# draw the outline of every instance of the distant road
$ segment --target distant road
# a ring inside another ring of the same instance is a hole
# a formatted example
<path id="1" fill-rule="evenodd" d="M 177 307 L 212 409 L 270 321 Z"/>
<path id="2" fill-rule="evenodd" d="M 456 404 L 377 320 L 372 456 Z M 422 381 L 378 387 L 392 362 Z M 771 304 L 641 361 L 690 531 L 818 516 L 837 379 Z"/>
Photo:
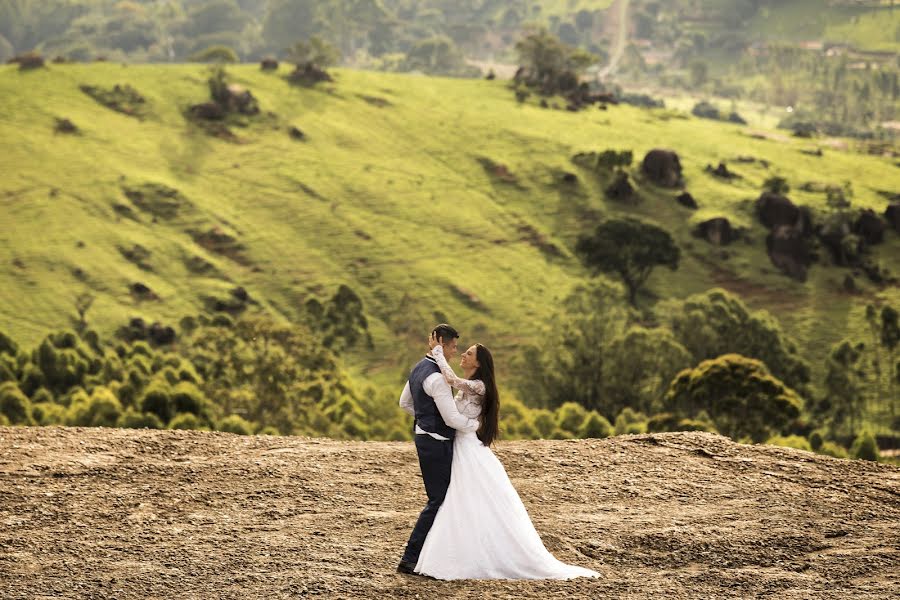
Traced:
<path id="1" fill-rule="evenodd" d="M 618 67 L 624 53 L 628 38 L 628 14 L 629 0 L 616 0 L 618 12 L 617 25 L 618 29 L 609 64 L 601 69 L 598 73 L 599 78 L 605 78 L 615 73 Z M 611 16 L 616 14 L 612 6 L 608 11 Z"/>

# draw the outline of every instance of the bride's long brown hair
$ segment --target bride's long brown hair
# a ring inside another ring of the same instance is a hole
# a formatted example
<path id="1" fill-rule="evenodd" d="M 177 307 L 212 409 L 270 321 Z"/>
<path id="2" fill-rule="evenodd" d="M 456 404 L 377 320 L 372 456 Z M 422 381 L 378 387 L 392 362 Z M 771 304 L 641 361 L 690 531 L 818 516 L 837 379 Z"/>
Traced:
<path id="1" fill-rule="evenodd" d="M 476 343 L 476 359 L 480 365 L 470 379 L 479 379 L 485 384 L 485 397 L 482 409 L 482 423 L 477 432 L 478 437 L 484 446 L 490 446 L 497 438 L 499 434 L 499 396 L 495 380 L 493 359 L 489 350 L 483 345 Z"/>

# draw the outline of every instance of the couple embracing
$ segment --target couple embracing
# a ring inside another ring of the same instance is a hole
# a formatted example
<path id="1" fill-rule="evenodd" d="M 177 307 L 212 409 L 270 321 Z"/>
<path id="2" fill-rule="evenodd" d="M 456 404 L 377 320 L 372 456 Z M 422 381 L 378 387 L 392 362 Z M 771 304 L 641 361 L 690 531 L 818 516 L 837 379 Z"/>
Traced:
<path id="1" fill-rule="evenodd" d="M 463 352 L 460 364 L 466 378 L 458 378 L 446 359 L 456 357 L 458 333 L 452 326 L 441 324 L 434 328 L 429 340 L 430 352 L 414 366 L 400 398 L 400 406 L 415 418 L 415 444 L 428 501 L 418 518 L 397 570 L 401 573 L 427 576 L 440 579 L 566 579 L 583 576 L 598 577 L 598 572 L 563 563 L 546 550 L 504 468 L 490 448 L 498 433 L 499 397 L 495 381 L 492 355 L 484 345 L 474 344 Z M 450 387 L 457 389 L 455 399 Z"/>

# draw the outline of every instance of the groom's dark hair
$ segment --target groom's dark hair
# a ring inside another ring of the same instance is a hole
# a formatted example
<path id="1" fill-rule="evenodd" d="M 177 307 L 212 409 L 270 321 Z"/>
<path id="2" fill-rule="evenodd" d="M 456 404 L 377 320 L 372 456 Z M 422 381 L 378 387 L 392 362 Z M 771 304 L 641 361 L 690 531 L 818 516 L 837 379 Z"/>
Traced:
<path id="1" fill-rule="evenodd" d="M 453 327 L 448 324 L 442 323 L 435 327 L 432 332 L 437 339 L 441 340 L 445 343 L 455 338 L 459 338 L 459 333 Z"/>

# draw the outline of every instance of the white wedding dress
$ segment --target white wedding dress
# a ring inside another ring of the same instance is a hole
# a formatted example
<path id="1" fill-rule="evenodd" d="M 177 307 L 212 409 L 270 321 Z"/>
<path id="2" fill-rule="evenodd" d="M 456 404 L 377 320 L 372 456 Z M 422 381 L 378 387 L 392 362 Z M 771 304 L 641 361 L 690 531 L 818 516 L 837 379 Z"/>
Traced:
<path id="1" fill-rule="evenodd" d="M 416 572 L 442 580 L 461 579 L 568 579 L 578 577 L 598 577 L 600 573 L 559 561 L 545 548 L 524 506 L 501 464 L 489 447 L 485 447 L 474 432 L 457 432 L 454 442 L 450 484 L 444 501 L 428 534 L 415 568 Z M 451 386 L 458 389 L 456 401 L 459 412 L 471 418 L 479 418 L 485 390 L 481 380 L 466 380 L 456 377 L 444 358 L 439 345 L 432 354 Z"/>

